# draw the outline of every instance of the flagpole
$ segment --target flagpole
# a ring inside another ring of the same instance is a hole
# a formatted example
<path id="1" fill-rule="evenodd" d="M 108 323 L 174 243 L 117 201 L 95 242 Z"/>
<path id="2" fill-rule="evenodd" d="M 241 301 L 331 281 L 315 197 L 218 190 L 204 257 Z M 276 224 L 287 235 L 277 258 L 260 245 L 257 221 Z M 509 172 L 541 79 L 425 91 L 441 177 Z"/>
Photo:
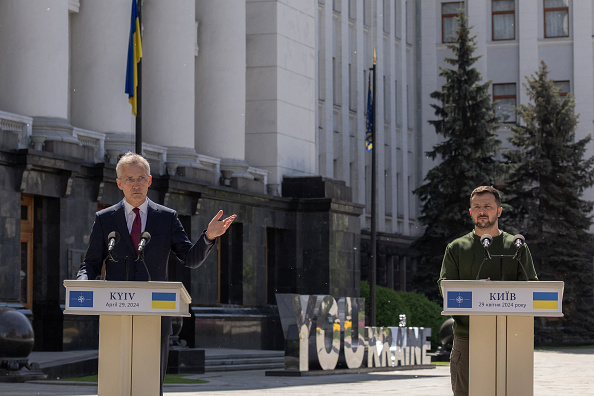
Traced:
<path id="1" fill-rule="evenodd" d="M 373 100 L 373 115 L 372 138 L 371 181 L 371 254 L 370 277 L 370 326 L 376 326 L 376 263 L 377 259 L 376 224 L 376 214 L 377 210 L 376 197 L 377 171 L 376 167 L 377 157 L 376 153 L 379 148 L 376 138 L 377 132 L 377 123 L 376 110 L 377 106 L 376 97 L 376 56 L 374 48 L 373 65 L 371 69 L 373 76 L 373 84 L 372 88 Z"/>
<path id="2" fill-rule="evenodd" d="M 137 73 L 138 79 L 137 94 L 137 113 L 135 119 L 135 150 L 136 154 L 142 155 L 142 90 L 142 59 L 141 57 L 137 65 Z M 141 6 L 142 0 L 138 0 L 137 3 L 138 17 L 140 24 L 138 25 L 142 26 L 142 19 Z M 142 38 L 142 27 L 139 33 Z"/>

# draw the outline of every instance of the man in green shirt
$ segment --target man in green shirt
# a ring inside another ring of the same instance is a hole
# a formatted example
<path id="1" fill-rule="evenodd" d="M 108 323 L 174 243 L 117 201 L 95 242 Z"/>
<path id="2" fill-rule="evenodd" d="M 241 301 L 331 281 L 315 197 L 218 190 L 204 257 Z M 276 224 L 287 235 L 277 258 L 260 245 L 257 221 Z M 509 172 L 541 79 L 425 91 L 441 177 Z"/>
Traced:
<path id="1" fill-rule="evenodd" d="M 518 248 L 513 244 L 514 236 L 499 229 L 498 220 L 502 212 L 500 192 L 491 186 L 480 186 L 473 191 L 470 198 L 470 215 L 474 224 L 474 230 L 448 244 L 444 256 L 438 284 L 443 280 L 473 280 L 477 279 L 500 281 L 513 281 L 538 280 L 534 267 L 529 249 L 525 244 L 519 249 L 518 256 L 514 257 Z M 454 316 L 454 341 L 450 359 L 451 385 L 455 396 L 468 396 L 469 364 L 469 352 L 468 348 L 469 316 Z M 485 249 L 481 242 L 481 237 L 486 234 L 492 235 L 492 242 L 488 249 L 490 256 L 507 256 L 485 259 Z"/>

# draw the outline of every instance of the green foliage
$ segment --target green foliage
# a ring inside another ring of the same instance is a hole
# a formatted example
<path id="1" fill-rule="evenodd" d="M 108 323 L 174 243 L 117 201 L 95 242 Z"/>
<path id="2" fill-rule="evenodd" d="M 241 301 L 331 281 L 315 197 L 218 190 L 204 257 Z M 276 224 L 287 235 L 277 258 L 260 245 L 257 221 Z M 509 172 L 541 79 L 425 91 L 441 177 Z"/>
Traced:
<path id="1" fill-rule="evenodd" d="M 396 291 L 392 289 L 380 286 L 376 286 L 376 325 L 380 327 L 399 327 L 399 314 L 406 314 L 407 322 L 407 327 L 423 327 L 432 329 L 432 334 L 431 338 L 432 350 L 436 350 L 441 344 L 439 333 L 441 325 L 448 318 L 441 315 L 442 307 L 421 294 L 410 292 Z M 365 298 L 365 311 L 367 316 L 369 316 L 370 310 L 369 301 L 370 303 L 370 288 L 368 283 L 364 281 L 361 284 L 361 297 Z"/>
<path id="2" fill-rule="evenodd" d="M 439 164 L 427 172 L 424 184 L 413 192 L 418 195 L 421 205 L 421 213 L 420 220 L 425 227 L 424 234 L 412 246 L 420 255 L 418 276 L 414 281 L 415 289 L 435 301 L 440 300 L 436 282 L 447 243 L 469 231 L 473 227 L 468 212 L 470 195 L 474 188 L 483 185 L 492 185 L 499 176 L 501 168 L 495 157 L 500 144 L 495 134 L 500 123 L 495 116 L 489 92 L 490 82 L 481 83 L 482 77 L 473 65 L 479 58 L 473 56 L 475 36 L 470 36 L 467 18 L 461 9 L 459 17 L 456 41 L 448 45 L 454 56 L 444 60 L 455 68 L 441 68 L 440 76 L 446 80 L 442 90 L 433 92 L 430 96 L 438 102 L 432 106 L 438 119 L 428 122 L 435 127 L 436 133 L 443 136 L 443 140 L 425 154 L 433 160 L 438 159 Z"/>
<path id="3" fill-rule="evenodd" d="M 505 152 L 504 157 L 509 161 L 510 173 L 505 190 L 507 202 L 512 208 L 507 214 L 507 221 L 525 236 L 530 248 L 538 275 L 540 280 L 565 280 L 563 327 L 570 327 L 573 335 L 585 339 L 593 339 L 594 319 L 591 314 L 593 307 L 591 251 L 585 251 L 592 245 L 593 239 L 589 231 L 592 221 L 593 202 L 582 199 L 584 191 L 594 184 L 594 157 L 584 159 L 586 148 L 591 139 L 590 135 L 578 141 L 575 136 L 578 117 L 575 113 L 575 101 L 571 94 L 561 97 L 552 80 L 548 80 L 548 68 L 542 61 L 538 72 L 527 78 L 525 86 L 530 102 L 519 107 L 518 115 L 522 122 L 512 128 L 511 142 L 517 148 Z"/>

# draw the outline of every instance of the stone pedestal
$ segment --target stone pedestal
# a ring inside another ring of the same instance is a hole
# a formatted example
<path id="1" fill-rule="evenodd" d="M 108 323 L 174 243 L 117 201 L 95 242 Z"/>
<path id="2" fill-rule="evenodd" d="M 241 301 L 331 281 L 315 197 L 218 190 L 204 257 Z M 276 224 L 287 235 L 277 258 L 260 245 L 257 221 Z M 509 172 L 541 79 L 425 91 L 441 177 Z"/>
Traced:
<path id="1" fill-rule="evenodd" d="M 203 374 L 205 371 L 205 351 L 202 349 L 179 347 L 171 347 L 169 352 L 167 372 L 169 374 Z"/>

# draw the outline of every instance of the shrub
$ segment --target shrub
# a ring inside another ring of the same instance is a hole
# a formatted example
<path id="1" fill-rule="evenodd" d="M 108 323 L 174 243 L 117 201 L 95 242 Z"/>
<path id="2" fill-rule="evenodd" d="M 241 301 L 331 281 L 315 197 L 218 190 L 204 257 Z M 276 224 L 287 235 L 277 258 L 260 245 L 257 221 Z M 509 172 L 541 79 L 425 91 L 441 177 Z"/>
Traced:
<path id="1" fill-rule="evenodd" d="M 440 328 L 443 323 L 448 317 L 441 315 L 442 307 L 421 294 L 410 292 L 397 291 L 381 286 L 376 286 L 376 326 L 381 327 L 394 327 L 399 325 L 399 314 L 406 314 L 406 327 L 423 327 L 432 329 L 431 344 L 431 350 L 435 351 L 442 344 L 439 335 Z M 361 284 L 361 297 L 365 299 L 365 310 L 367 319 L 370 314 L 370 291 L 369 284 L 364 281 Z"/>

